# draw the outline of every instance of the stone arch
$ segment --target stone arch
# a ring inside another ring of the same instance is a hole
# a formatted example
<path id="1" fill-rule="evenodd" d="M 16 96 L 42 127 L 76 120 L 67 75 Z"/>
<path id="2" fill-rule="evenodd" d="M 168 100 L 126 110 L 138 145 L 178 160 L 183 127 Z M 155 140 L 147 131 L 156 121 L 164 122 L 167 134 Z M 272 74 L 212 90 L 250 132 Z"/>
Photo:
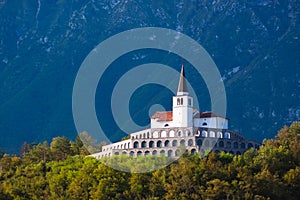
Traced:
<path id="1" fill-rule="evenodd" d="M 178 145 L 177 140 L 173 140 L 172 143 L 173 148 L 174 147 Z"/>
<path id="2" fill-rule="evenodd" d="M 227 141 L 226 146 L 226 148 L 231 148 L 231 142 Z"/>
<path id="3" fill-rule="evenodd" d="M 161 155 L 165 155 L 165 150 L 161 150 L 160 153 Z"/>
<path id="4" fill-rule="evenodd" d="M 147 145 L 146 141 L 142 141 L 141 146 L 142 148 L 146 148 L 147 146 Z"/>
<path id="5" fill-rule="evenodd" d="M 178 130 L 177 132 L 177 136 L 180 137 L 182 137 L 183 133 L 182 135 L 182 130 Z"/>
<path id="6" fill-rule="evenodd" d="M 137 141 L 135 141 L 133 145 L 133 148 L 139 148 L 139 142 Z"/>
<path id="7" fill-rule="evenodd" d="M 193 146 L 193 142 L 194 143 L 192 139 L 189 139 L 188 142 L 188 146 Z"/>
<path id="8" fill-rule="evenodd" d="M 119 152 L 115 152 L 114 155 L 119 155 Z"/>
<path id="9" fill-rule="evenodd" d="M 142 155 L 142 151 L 138 151 L 137 154 L 137 156 L 141 156 Z"/>
<path id="10" fill-rule="evenodd" d="M 145 151 L 144 155 L 147 155 L 145 156 L 150 155 L 150 151 L 146 150 L 148 151 Z"/>
<path id="11" fill-rule="evenodd" d="M 153 134 L 153 138 L 158 138 L 159 136 L 158 131 L 154 131 Z"/>
<path id="12" fill-rule="evenodd" d="M 122 154 L 124 154 L 124 155 L 128 153 L 125 151 L 123 151 Z"/>
<path id="13" fill-rule="evenodd" d="M 183 138 L 180 142 L 180 145 L 185 146 L 185 140 Z"/>
<path id="14" fill-rule="evenodd" d="M 240 145 L 241 150 L 242 149 L 245 149 L 246 147 L 245 143 L 243 141 Z"/>
<path id="15" fill-rule="evenodd" d="M 236 149 L 238 148 L 238 142 L 234 142 L 233 144 L 233 148 Z"/>
<path id="16" fill-rule="evenodd" d="M 209 137 L 214 138 L 215 138 L 215 132 L 214 131 L 210 131 L 209 133 Z"/>
<path id="17" fill-rule="evenodd" d="M 175 156 L 177 156 L 177 158 L 180 154 L 180 150 L 178 148 L 175 152 Z"/>
<path id="18" fill-rule="evenodd" d="M 167 137 L 167 132 L 165 130 L 161 132 L 161 137 L 163 138 Z"/>
<path id="19" fill-rule="evenodd" d="M 196 142 L 198 146 L 202 146 L 202 140 L 201 139 L 197 139 L 197 141 Z"/>
<path id="20" fill-rule="evenodd" d="M 152 153 L 152 155 L 157 155 L 157 150 L 154 150 Z"/>
<path id="21" fill-rule="evenodd" d="M 207 137 L 208 135 L 207 131 L 203 130 L 202 132 L 201 130 L 201 137 Z"/>
<path id="22" fill-rule="evenodd" d="M 153 148 L 154 146 L 154 141 L 150 141 L 149 144 L 149 148 Z"/>
<path id="23" fill-rule="evenodd" d="M 193 148 L 191 151 L 191 154 L 194 154 L 192 155 L 196 154 L 196 149 Z"/>
<path id="24" fill-rule="evenodd" d="M 222 132 L 218 131 L 217 134 L 217 138 L 223 138 L 223 136 Z"/>
<path id="25" fill-rule="evenodd" d="M 130 156 L 134 156 L 134 151 L 130 151 Z"/>
<path id="26" fill-rule="evenodd" d="M 159 141 L 157 141 L 157 145 L 156 146 L 160 148 L 161 146 L 162 148 L 162 143 L 159 139 Z"/>
<path id="27" fill-rule="evenodd" d="M 191 134 L 190 130 L 186 129 L 188 130 L 185 130 L 185 133 L 187 137 L 191 136 Z"/>
<path id="28" fill-rule="evenodd" d="M 218 146 L 222 148 L 224 147 L 224 142 L 223 141 L 219 141 L 219 145 Z"/>
<path id="29" fill-rule="evenodd" d="M 164 143 L 165 148 L 166 147 L 169 147 L 170 145 L 169 139 L 168 141 L 167 139 Z"/>
<path id="30" fill-rule="evenodd" d="M 230 133 L 229 132 L 225 132 L 224 134 L 224 138 L 230 139 L 231 137 L 230 138 Z"/>
<path id="31" fill-rule="evenodd" d="M 168 150 L 168 157 L 172 157 L 173 150 L 172 152 L 172 150 Z"/>
<path id="32" fill-rule="evenodd" d="M 252 143 L 248 143 L 247 146 L 248 149 L 253 148 L 253 144 Z"/>
<path id="33" fill-rule="evenodd" d="M 169 135 L 169 137 L 175 137 L 175 131 L 174 130 L 170 130 Z"/>

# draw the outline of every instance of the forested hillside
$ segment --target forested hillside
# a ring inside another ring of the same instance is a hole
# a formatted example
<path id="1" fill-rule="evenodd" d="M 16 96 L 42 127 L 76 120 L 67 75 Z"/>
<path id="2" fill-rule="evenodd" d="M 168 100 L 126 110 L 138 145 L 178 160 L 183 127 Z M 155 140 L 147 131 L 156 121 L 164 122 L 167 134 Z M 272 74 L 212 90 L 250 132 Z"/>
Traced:
<path id="1" fill-rule="evenodd" d="M 78 199 L 129 199 L 237 199 L 297 199 L 300 195 L 300 122 L 295 122 L 289 127 L 282 128 L 274 140 L 266 140 L 259 150 L 249 149 L 244 155 L 236 156 L 223 152 L 219 154 L 211 153 L 207 156 L 201 158 L 197 155 L 186 154 L 177 161 L 166 167 L 149 173 L 129 173 L 117 171 L 103 164 L 100 160 L 85 156 L 88 152 L 83 146 L 79 139 L 73 142 L 64 137 L 54 138 L 50 144 L 44 143 L 32 146 L 25 143 L 22 148 L 22 157 L 3 154 L 1 160 L 0 185 L 0 199 Z M 96 146 L 88 148 L 100 148 Z"/>

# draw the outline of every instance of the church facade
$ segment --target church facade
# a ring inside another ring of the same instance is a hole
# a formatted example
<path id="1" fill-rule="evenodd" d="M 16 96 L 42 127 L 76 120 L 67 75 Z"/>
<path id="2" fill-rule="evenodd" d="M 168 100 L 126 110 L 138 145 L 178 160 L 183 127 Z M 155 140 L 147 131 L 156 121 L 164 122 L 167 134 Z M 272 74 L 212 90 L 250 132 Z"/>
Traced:
<path id="1" fill-rule="evenodd" d="M 183 151 L 188 151 L 192 153 L 200 153 L 204 155 L 206 152 L 211 151 L 218 153 L 222 151 L 228 152 L 236 155 L 243 154 L 248 148 L 259 148 L 259 143 L 255 141 L 247 140 L 240 134 L 234 131 L 228 129 L 228 118 L 224 117 L 212 112 L 200 112 L 194 109 L 193 108 L 193 97 L 189 95 L 188 89 L 185 78 L 184 66 L 182 65 L 177 95 L 173 97 L 173 102 L 172 111 L 156 112 L 151 118 L 151 128 L 130 134 L 130 138 L 122 141 L 106 145 L 102 147 L 102 151 L 91 155 L 97 158 L 100 158 L 115 155 L 126 154 L 132 156 L 155 155 L 164 155 L 168 157 L 179 157 Z"/>

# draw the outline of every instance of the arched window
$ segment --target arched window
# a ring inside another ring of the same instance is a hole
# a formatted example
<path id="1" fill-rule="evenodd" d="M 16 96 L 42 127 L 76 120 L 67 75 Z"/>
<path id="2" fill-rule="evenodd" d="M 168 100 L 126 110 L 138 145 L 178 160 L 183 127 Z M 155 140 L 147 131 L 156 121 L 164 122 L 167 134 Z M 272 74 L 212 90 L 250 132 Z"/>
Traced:
<path id="1" fill-rule="evenodd" d="M 152 155 L 157 155 L 157 151 L 155 149 L 152 153 Z"/>
<path id="2" fill-rule="evenodd" d="M 201 137 L 207 137 L 207 131 L 203 130 L 201 133 Z"/>
<path id="3" fill-rule="evenodd" d="M 124 155 L 128 153 L 125 151 L 123 151 L 122 154 L 124 154 Z"/>
<path id="4" fill-rule="evenodd" d="M 146 155 L 150 155 L 150 151 L 147 150 L 147 152 L 146 150 L 144 154 Z"/>
<path id="5" fill-rule="evenodd" d="M 161 137 L 166 137 L 167 135 L 166 131 L 162 131 L 161 133 Z"/>
<path id="6" fill-rule="evenodd" d="M 231 142 L 227 142 L 226 145 L 227 148 L 231 148 Z"/>
<path id="7" fill-rule="evenodd" d="M 143 141 L 141 144 L 142 149 L 143 148 L 146 148 L 146 141 Z"/>
<path id="8" fill-rule="evenodd" d="M 182 135 L 182 131 L 180 129 L 177 133 L 178 137 L 181 137 Z"/>
<path id="9" fill-rule="evenodd" d="M 158 131 L 154 131 L 153 134 L 153 138 L 158 138 Z"/>
<path id="10" fill-rule="evenodd" d="M 172 155 L 172 150 L 168 150 L 168 157 L 171 157 Z"/>
<path id="11" fill-rule="evenodd" d="M 192 149 L 191 152 L 191 154 L 194 154 L 192 155 L 196 154 L 196 149 Z"/>
<path id="12" fill-rule="evenodd" d="M 247 148 L 249 149 L 253 147 L 253 144 L 252 143 L 248 143 Z"/>
<path id="13" fill-rule="evenodd" d="M 186 135 L 186 136 L 190 136 L 191 134 L 192 133 L 188 130 L 185 131 Z"/>
<path id="14" fill-rule="evenodd" d="M 160 153 L 161 155 L 165 155 L 165 150 L 161 150 Z"/>
<path id="15" fill-rule="evenodd" d="M 224 138 L 230 139 L 230 133 L 229 132 L 225 132 L 224 134 Z"/>
<path id="16" fill-rule="evenodd" d="M 202 146 L 202 140 L 201 139 L 197 139 L 197 141 L 196 142 L 198 146 Z"/>
<path id="17" fill-rule="evenodd" d="M 177 105 L 180 105 L 180 98 L 177 98 Z"/>
<path id="18" fill-rule="evenodd" d="M 175 152 L 175 156 L 179 156 L 180 154 L 180 150 L 178 148 Z"/>
<path id="19" fill-rule="evenodd" d="M 224 147 L 224 142 L 222 141 L 219 142 L 219 147 Z"/>
<path id="20" fill-rule="evenodd" d="M 170 144 L 169 140 L 166 140 L 164 144 L 166 144 L 163 146 L 168 147 L 170 145 L 169 142 Z"/>
<path id="21" fill-rule="evenodd" d="M 150 141 L 149 143 L 149 147 L 152 148 L 154 147 L 154 141 Z"/>
<path id="22" fill-rule="evenodd" d="M 119 155 L 119 152 L 116 152 L 113 154 L 118 155 Z"/>
<path id="23" fill-rule="evenodd" d="M 238 148 L 238 143 L 236 142 L 233 143 L 233 148 L 236 149 Z"/>
<path id="24" fill-rule="evenodd" d="M 188 141 L 188 146 L 193 146 L 193 141 L 194 140 L 190 139 Z"/>
<path id="25" fill-rule="evenodd" d="M 209 133 L 209 137 L 210 137 L 214 138 L 215 136 L 215 132 L 214 131 L 210 131 Z"/>
<path id="26" fill-rule="evenodd" d="M 169 137 L 174 137 L 175 135 L 174 129 L 173 131 L 172 129 L 169 133 Z"/>
<path id="27" fill-rule="evenodd" d="M 174 147 L 177 146 L 177 140 L 173 140 L 172 143 L 173 148 Z"/>
<path id="28" fill-rule="evenodd" d="M 165 124 L 164 127 L 168 127 L 169 125 L 170 124 Z"/>
<path id="29" fill-rule="evenodd" d="M 180 145 L 185 146 L 185 140 L 181 140 L 180 143 Z"/>
<path id="30" fill-rule="evenodd" d="M 141 156 L 142 155 L 142 151 L 138 151 L 137 154 L 137 156 Z"/>
<path id="31" fill-rule="evenodd" d="M 240 147 L 241 145 L 241 149 L 245 149 L 245 143 L 241 143 Z"/>
<path id="32" fill-rule="evenodd" d="M 134 148 L 138 148 L 139 146 L 139 144 L 136 140 L 134 143 Z"/>
<path id="33" fill-rule="evenodd" d="M 147 138 L 150 138 L 150 135 L 148 131 L 147 134 Z"/>
<path id="34" fill-rule="evenodd" d="M 146 134 L 144 132 L 143 134 L 143 138 L 146 138 Z"/>
<path id="35" fill-rule="evenodd" d="M 158 148 L 162 147 L 162 143 L 159 139 L 159 141 L 157 141 L 157 147 L 160 147 Z"/>
<path id="36" fill-rule="evenodd" d="M 207 126 L 207 123 L 205 122 L 201 124 L 203 125 L 201 126 Z"/>
<path id="37" fill-rule="evenodd" d="M 223 138 L 223 136 L 222 132 L 218 131 L 217 134 L 217 138 Z"/>

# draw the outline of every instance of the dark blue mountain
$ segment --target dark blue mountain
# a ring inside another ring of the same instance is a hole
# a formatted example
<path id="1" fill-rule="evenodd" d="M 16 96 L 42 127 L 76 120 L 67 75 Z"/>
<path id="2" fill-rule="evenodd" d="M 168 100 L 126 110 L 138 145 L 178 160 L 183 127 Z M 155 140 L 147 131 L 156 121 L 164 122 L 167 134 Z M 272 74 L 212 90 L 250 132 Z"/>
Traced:
<path id="1" fill-rule="evenodd" d="M 299 0 L 275 1 L 271 0 L 225 1 L 219 0 L 169 1 L 115 0 L 109 1 L 87 0 L 21 0 L 0 0 L 0 147 L 7 152 L 18 153 L 23 142 L 39 142 L 60 135 L 65 135 L 72 139 L 77 135 L 72 116 L 72 91 L 76 74 L 81 64 L 90 51 L 101 42 L 113 35 L 132 28 L 149 27 L 162 27 L 177 30 L 189 36 L 200 43 L 210 54 L 220 70 L 227 91 L 227 115 L 230 119 L 231 128 L 240 132 L 247 138 L 260 141 L 264 138 L 272 138 L 279 128 L 300 119 L 300 45 L 300 25 L 299 21 L 300 5 Z M 114 83 L 128 70 L 138 65 L 151 62 L 157 62 L 169 65 L 179 70 L 182 59 L 165 52 L 145 50 L 130 53 L 115 61 L 107 72 L 103 83 L 108 87 L 100 88 L 108 95 L 96 94 L 97 111 L 105 111 L 105 118 L 99 120 L 104 129 L 112 132 L 111 139 L 118 140 L 124 135 L 113 120 L 109 105 Z M 143 125 L 148 123 L 148 110 L 152 104 L 162 101 L 166 108 L 170 108 L 170 91 L 157 85 L 148 85 L 134 92 L 130 106 L 132 115 L 138 124 Z M 210 110 L 210 101 L 205 84 L 201 82 L 193 88 L 200 92 L 198 97 L 201 101 L 201 110 Z M 187 67 L 187 76 L 192 84 L 197 80 L 192 70 Z M 118 66 L 126 64 L 127 68 L 120 70 Z"/>

